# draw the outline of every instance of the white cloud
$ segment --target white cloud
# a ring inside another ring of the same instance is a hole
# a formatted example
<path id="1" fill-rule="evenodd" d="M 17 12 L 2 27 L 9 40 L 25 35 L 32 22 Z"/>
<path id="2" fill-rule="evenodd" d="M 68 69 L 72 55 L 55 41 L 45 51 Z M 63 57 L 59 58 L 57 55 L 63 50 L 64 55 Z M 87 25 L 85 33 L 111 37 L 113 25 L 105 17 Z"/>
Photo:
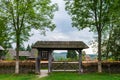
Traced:
<path id="1" fill-rule="evenodd" d="M 31 38 L 30 36 L 30 41 L 29 39 L 28 43 L 34 43 L 39 40 L 46 41 L 83 41 L 88 42 L 88 41 L 93 39 L 93 33 L 89 32 L 89 29 L 85 29 L 81 31 L 74 30 L 69 32 L 62 32 L 55 30 L 53 32 L 49 32 L 51 31 L 46 32 L 46 36 L 40 35 L 40 32 L 36 30 L 32 30 L 32 31 L 35 35 L 34 34 Z"/>
<path id="2" fill-rule="evenodd" d="M 71 25 L 71 21 L 70 17 L 67 13 L 64 8 L 65 8 L 65 5 L 63 0 L 52 0 L 54 4 L 55 3 L 58 3 L 59 9 L 60 10 L 55 13 L 54 21 L 53 19 L 54 23 L 55 21 L 56 26 L 55 30 L 52 32 L 48 31 L 46 32 L 46 36 L 40 35 L 40 32 L 36 30 L 32 30 L 32 34 L 33 32 L 34 34 L 31 38 L 30 36 L 30 40 L 27 42 L 25 42 L 25 46 L 27 46 L 27 44 L 31 44 L 36 42 L 37 41 L 41 41 L 39 40 L 46 41 L 82 41 L 86 43 L 87 45 L 89 41 L 93 39 L 93 35 L 95 35 L 91 32 L 89 32 L 89 28 L 84 29 L 80 31 L 78 31 L 75 27 L 74 29 Z M 89 49 L 88 51 L 90 51 Z"/>

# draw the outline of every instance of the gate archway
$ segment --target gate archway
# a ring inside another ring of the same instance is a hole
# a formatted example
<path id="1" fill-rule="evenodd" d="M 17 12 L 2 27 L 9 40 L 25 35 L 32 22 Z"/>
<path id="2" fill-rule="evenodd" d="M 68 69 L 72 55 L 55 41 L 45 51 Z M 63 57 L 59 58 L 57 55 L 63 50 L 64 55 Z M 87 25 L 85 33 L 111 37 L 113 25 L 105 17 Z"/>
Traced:
<path id="1" fill-rule="evenodd" d="M 84 49 L 88 48 L 88 47 L 84 42 L 80 41 L 37 41 L 33 46 L 34 49 L 35 47 L 38 51 L 38 55 L 36 59 L 36 73 L 40 74 L 40 70 L 41 66 L 40 64 L 41 60 L 45 55 L 48 57 L 48 72 L 50 73 L 52 70 L 52 52 L 55 50 L 74 50 L 78 51 L 79 55 L 79 62 L 78 60 L 79 66 L 79 70 L 78 70 L 80 74 L 82 71 L 82 55 L 81 51 Z M 45 54 L 49 54 L 47 55 Z"/>

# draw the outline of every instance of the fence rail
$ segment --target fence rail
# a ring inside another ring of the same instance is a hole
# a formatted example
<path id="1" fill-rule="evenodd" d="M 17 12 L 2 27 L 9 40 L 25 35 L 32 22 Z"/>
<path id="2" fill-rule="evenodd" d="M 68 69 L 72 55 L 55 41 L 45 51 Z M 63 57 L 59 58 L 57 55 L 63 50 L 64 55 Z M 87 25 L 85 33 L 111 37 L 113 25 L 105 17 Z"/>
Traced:
<path id="1" fill-rule="evenodd" d="M 52 71 L 77 71 L 78 69 L 78 62 L 53 62 L 52 65 Z M 103 72 L 116 73 L 120 73 L 120 61 L 116 61 L 114 62 L 102 62 L 102 64 Z M 20 61 L 20 73 L 34 73 L 35 71 L 35 61 Z M 0 73 L 14 73 L 15 69 L 15 61 L 0 61 Z M 89 62 L 83 62 L 82 65 L 83 71 L 84 73 L 93 72 L 97 72 L 97 62 L 93 61 Z M 42 62 L 41 64 L 41 68 L 44 69 L 48 69 L 48 62 Z"/>

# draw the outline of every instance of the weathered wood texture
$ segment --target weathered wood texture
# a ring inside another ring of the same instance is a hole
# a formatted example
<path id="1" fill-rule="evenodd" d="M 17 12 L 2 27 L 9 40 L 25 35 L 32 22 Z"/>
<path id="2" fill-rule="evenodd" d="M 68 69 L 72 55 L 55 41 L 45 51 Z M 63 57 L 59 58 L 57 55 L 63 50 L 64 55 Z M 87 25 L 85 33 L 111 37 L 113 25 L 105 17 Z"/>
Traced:
<path id="1" fill-rule="evenodd" d="M 51 49 L 55 50 L 59 49 L 63 50 L 72 49 L 85 49 L 89 47 L 83 42 L 81 41 L 39 41 L 35 43 L 36 44 L 32 46 L 33 48 L 42 49 Z"/>
<path id="2" fill-rule="evenodd" d="M 40 64 L 41 60 L 41 53 L 43 52 L 39 51 L 38 52 L 38 57 L 36 59 L 36 72 L 34 73 L 39 74 L 40 74 L 41 62 Z"/>
<path id="3" fill-rule="evenodd" d="M 48 63 L 49 61 L 48 66 L 48 72 L 50 73 L 52 70 L 52 52 L 50 51 L 57 50 L 78 50 L 79 54 L 79 73 L 83 72 L 82 69 L 82 55 L 81 50 L 84 49 L 88 48 L 88 47 L 84 42 L 80 41 L 39 41 L 37 42 L 31 47 L 34 48 L 38 49 L 39 53 L 40 51 L 42 52 L 37 54 L 40 54 L 37 56 L 41 55 L 40 59 L 43 59 L 41 58 L 46 56 L 44 54 L 45 50 L 47 54 L 48 52 L 47 58 L 48 56 Z M 36 68 L 37 68 L 36 71 L 38 73 L 41 71 L 39 70 L 41 65 L 39 62 L 39 56 L 38 58 L 38 62 L 36 59 L 36 65 L 37 63 Z"/>
<path id="4" fill-rule="evenodd" d="M 79 56 L 79 73 L 82 73 L 83 72 L 82 65 L 82 51 L 80 50 L 78 50 Z"/>
<path id="5" fill-rule="evenodd" d="M 48 73 L 51 73 L 52 71 L 52 51 L 49 51 L 49 55 L 48 64 Z"/>
<path id="6" fill-rule="evenodd" d="M 53 71 L 55 70 L 59 71 L 57 70 L 63 70 L 65 71 L 70 70 L 74 70 L 78 71 L 79 63 L 77 62 L 52 62 L 52 67 Z M 118 61 L 114 62 L 102 62 L 102 64 L 103 72 L 112 73 L 118 73 L 119 75 L 120 71 L 120 61 L 116 62 Z M 8 74 L 12 73 L 12 74 L 14 73 L 15 65 L 15 61 L 0 61 L 0 74 L 4 74 L 8 73 Z M 20 61 L 20 73 L 35 73 L 35 61 Z M 97 72 L 97 62 L 83 62 L 82 66 L 83 70 L 83 73 L 86 73 Z M 47 69 L 48 67 L 48 63 L 43 63 L 42 61 L 41 66 L 42 69 Z"/>

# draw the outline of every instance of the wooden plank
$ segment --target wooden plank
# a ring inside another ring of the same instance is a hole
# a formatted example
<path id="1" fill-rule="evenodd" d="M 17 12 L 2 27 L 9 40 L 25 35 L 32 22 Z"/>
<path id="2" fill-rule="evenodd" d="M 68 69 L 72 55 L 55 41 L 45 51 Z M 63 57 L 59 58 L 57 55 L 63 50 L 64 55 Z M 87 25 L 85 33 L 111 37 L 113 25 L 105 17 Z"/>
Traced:
<path id="1" fill-rule="evenodd" d="M 39 74 L 40 73 L 39 68 L 39 61 L 40 61 L 38 57 L 36 59 L 36 72 L 34 73 Z"/>
<path id="2" fill-rule="evenodd" d="M 84 49 L 89 47 L 84 43 L 85 42 L 80 41 L 38 41 L 31 47 L 35 48 L 46 49 Z"/>
<path id="3" fill-rule="evenodd" d="M 49 56 L 48 63 L 48 73 L 51 73 L 52 71 L 52 51 L 49 51 L 48 54 L 49 54 L 48 58 Z"/>
<path id="4" fill-rule="evenodd" d="M 83 73 L 82 64 L 82 51 L 80 50 L 78 50 L 79 56 L 79 73 Z"/>
<path id="5" fill-rule="evenodd" d="M 41 51 L 38 51 L 38 55 L 36 59 L 36 72 L 34 73 L 39 74 L 40 74 L 41 65 L 40 61 L 41 63 Z"/>

